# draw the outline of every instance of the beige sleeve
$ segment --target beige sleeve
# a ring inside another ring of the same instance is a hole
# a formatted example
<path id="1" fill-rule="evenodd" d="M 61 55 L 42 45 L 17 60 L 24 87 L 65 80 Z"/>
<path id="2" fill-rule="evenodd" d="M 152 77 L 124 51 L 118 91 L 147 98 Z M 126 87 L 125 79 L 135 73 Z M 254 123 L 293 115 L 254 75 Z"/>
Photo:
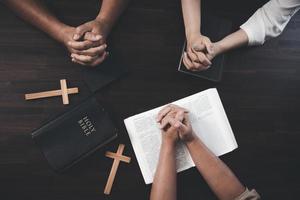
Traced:
<path id="1" fill-rule="evenodd" d="M 244 192 L 238 197 L 233 200 L 259 200 L 261 199 L 259 194 L 253 189 L 252 190 L 248 190 L 248 188 L 246 188 L 245 192 Z"/>

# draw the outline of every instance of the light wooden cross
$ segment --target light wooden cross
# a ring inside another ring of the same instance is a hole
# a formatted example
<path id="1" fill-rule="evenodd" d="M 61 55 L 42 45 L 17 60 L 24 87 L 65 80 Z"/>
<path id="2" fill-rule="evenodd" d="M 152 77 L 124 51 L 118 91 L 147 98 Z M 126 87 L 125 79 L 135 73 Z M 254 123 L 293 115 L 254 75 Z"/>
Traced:
<path id="1" fill-rule="evenodd" d="M 110 158 L 114 159 L 114 161 L 110 172 L 109 177 L 106 184 L 104 191 L 104 194 L 109 195 L 111 191 L 111 190 L 114 180 L 120 161 L 127 162 L 125 163 L 130 163 L 131 159 L 132 158 L 122 155 L 122 154 L 124 150 L 125 146 L 124 144 L 119 144 L 118 148 L 117 153 L 109 152 L 108 150 L 105 155 Z"/>
<path id="2" fill-rule="evenodd" d="M 58 96 L 62 96 L 63 104 L 69 104 L 69 101 L 68 94 L 75 94 L 79 92 L 79 90 L 76 86 L 76 88 L 67 88 L 67 86 L 66 79 L 62 79 L 61 81 L 60 79 L 60 83 L 61 89 L 59 90 L 54 90 L 42 92 L 35 93 L 25 94 L 25 100 L 30 100 L 44 98 Z"/>

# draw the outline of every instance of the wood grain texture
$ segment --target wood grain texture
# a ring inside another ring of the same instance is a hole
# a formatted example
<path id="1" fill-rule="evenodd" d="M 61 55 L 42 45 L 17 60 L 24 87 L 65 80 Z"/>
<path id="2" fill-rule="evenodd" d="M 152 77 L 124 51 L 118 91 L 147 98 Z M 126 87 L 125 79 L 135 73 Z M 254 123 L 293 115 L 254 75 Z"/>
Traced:
<path id="1" fill-rule="evenodd" d="M 125 162 L 129 163 L 131 159 L 132 158 L 123 155 L 119 155 L 115 153 L 111 152 L 106 152 L 105 156 L 113 159 L 117 158 L 118 159 L 124 162 Z"/>
<path id="2" fill-rule="evenodd" d="M 66 79 L 62 79 L 61 78 L 60 83 L 62 94 L 62 100 L 64 105 L 69 104 L 69 100 L 68 95 L 67 86 Z"/>
<path id="3" fill-rule="evenodd" d="M 115 148 L 118 143 L 126 144 L 125 154 L 133 158 L 130 165 L 120 165 L 118 171 L 119 178 L 115 180 L 110 199 L 148 199 L 151 187 L 145 185 L 123 122 L 125 118 L 212 87 L 217 88 L 239 145 L 238 150 L 221 157 L 248 188 L 255 187 L 264 199 L 297 199 L 299 187 L 299 175 L 300 161 L 299 157 L 300 131 L 299 115 L 300 108 L 300 17 L 298 12 L 280 37 L 268 42 L 262 47 L 244 48 L 231 52 L 227 58 L 222 82 L 214 83 L 178 73 L 177 69 L 184 33 L 179 0 L 133 0 L 112 33 L 109 43 L 129 69 L 129 74 L 100 91 L 96 95 L 97 99 L 106 105 L 114 117 L 119 129 L 119 137 L 105 148 L 96 152 L 75 166 L 64 174 L 57 174 L 52 171 L 30 137 L 30 133 L 45 121 L 73 106 L 91 94 L 82 80 L 82 67 L 72 63 L 65 49 L 46 35 L 20 20 L 0 4 L 0 162 L 0 198 L 14 200 L 24 199 L 37 200 L 80 200 L 84 199 L 93 200 L 106 199 L 103 192 L 111 164 L 105 156 L 106 151 Z M 75 26 L 94 18 L 99 8 L 99 0 L 75 1 L 66 0 L 54 1 L 48 0 L 48 6 L 62 21 Z M 238 0 L 218 1 L 204 1 L 206 8 L 232 20 L 236 28 L 264 2 L 259 0 L 237 1 Z M 216 199 L 195 168 L 178 174 L 178 200 L 209 199 Z M 72 96 L 72 100 L 68 106 L 61 105 L 61 98 L 50 98 L 24 102 L 24 94 L 34 91 L 46 91 L 50 88 L 59 88 L 59 79 L 67 79 L 69 88 L 76 86 L 80 88 L 80 94 Z"/>
<path id="4" fill-rule="evenodd" d="M 120 162 L 121 161 L 129 163 L 130 162 L 130 158 L 122 155 L 123 151 L 124 151 L 125 145 L 123 144 L 119 144 L 118 149 L 116 153 L 108 152 L 106 152 L 106 156 L 114 159 L 112 167 L 110 171 L 108 179 L 106 185 L 104 189 L 104 193 L 105 195 L 109 195 L 111 192 L 112 187 Z M 114 154 L 116 155 L 113 155 Z"/>
<path id="5" fill-rule="evenodd" d="M 41 92 L 25 94 L 25 100 L 29 100 L 38 99 L 49 97 L 62 96 L 62 90 L 53 90 L 49 91 Z M 69 88 L 67 89 L 66 90 L 66 94 L 75 94 L 79 92 L 79 89 L 77 88 Z"/>

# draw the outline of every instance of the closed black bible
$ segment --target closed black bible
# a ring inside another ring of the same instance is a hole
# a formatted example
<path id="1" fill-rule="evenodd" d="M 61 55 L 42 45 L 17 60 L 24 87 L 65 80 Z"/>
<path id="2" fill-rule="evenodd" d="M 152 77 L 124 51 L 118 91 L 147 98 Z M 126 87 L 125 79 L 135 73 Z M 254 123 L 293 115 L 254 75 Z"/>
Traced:
<path id="1" fill-rule="evenodd" d="M 52 168 L 57 171 L 63 171 L 82 159 L 83 158 L 110 141 L 117 137 L 117 130 L 114 125 L 108 114 L 95 98 L 91 97 L 53 120 L 47 123 L 32 133 L 32 137 L 36 143 L 41 149 L 45 157 Z"/>

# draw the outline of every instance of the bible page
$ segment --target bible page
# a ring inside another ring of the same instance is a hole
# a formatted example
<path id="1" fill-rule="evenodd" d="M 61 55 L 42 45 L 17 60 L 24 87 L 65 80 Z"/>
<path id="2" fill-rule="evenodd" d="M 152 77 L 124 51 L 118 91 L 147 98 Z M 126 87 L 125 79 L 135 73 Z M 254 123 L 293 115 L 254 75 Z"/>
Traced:
<path id="1" fill-rule="evenodd" d="M 237 148 L 236 142 L 229 123 L 216 89 L 209 89 L 171 103 L 186 108 L 189 112 L 189 118 L 194 131 L 203 142 L 215 155 L 219 156 L 229 152 Z M 161 130 L 159 129 L 159 125 L 156 121 L 156 117 L 158 113 L 164 106 L 130 117 L 124 120 L 128 133 L 146 184 L 152 183 L 157 165 L 159 156 L 161 141 Z M 178 143 L 176 151 L 177 172 L 179 172 L 194 166 L 194 164 L 190 156 L 186 147 L 182 143 Z"/>

